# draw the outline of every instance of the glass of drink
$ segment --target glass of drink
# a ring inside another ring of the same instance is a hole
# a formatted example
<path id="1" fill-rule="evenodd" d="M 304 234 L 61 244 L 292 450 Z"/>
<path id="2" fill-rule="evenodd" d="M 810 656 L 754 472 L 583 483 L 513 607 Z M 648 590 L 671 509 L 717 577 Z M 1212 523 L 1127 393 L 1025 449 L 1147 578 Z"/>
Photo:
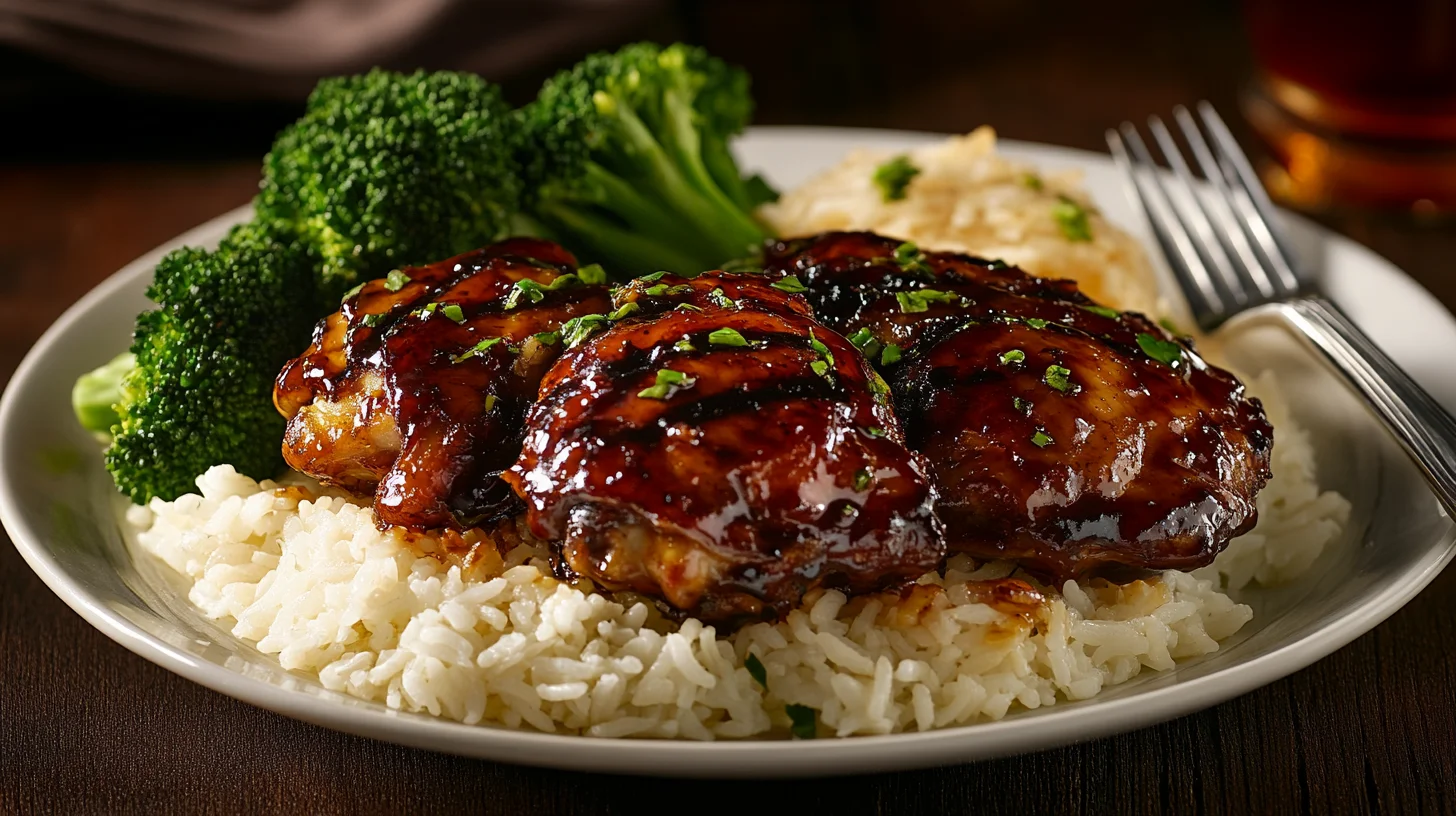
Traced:
<path id="1" fill-rule="evenodd" d="M 1244 0 L 1244 15 L 1258 68 L 1256 81 L 1243 100 L 1244 113 L 1273 151 L 1275 163 L 1263 169 L 1267 186 L 1284 201 L 1309 209 L 1348 208 L 1412 208 L 1419 212 L 1456 211 L 1456 0 Z"/>

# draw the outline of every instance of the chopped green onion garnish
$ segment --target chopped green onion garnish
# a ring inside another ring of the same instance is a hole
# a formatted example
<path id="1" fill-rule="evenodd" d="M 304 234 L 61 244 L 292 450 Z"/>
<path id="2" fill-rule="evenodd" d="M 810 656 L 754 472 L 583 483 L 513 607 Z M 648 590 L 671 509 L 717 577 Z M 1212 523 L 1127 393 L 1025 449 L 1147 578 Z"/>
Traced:
<path id="1" fill-rule="evenodd" d="M 1059 392 L 1066 393 L 1073 389 L 1073 385 L 1070 381 L 1071 371 L 1063 366 L 1053 364 L 1048 367 L 1044 375 L 1045 383 Z"/>
<path id="2" fill-rule="evenodd" d="M 618 321 L 637 312 L 641 309 L 640 305 L 635 301 L 624 304 L 620 307 L 607 315 L 607 319 L 613 321 Z"/>
<path id="3" fill-rule="evenodd" d="M 462 309 L 458 304 L 452 303 L 443 306 L 441 311 L 447 317 L 458 324 L 464 324 L 466 319 Z"/>
<path id="4" fill-rule="evenodd" d="M 696 350 L 689 338 L 685 337 L 672 346 L 675 350 L 687 352 L 691 352 Z"/>
<path id="5" fill-rule="evenodd" d="M 573 348 L 588 338 L 594 333 L 604 328 L 610 321 L 606 315 L 598 314 L 589 314 L 570 319 L 562 326 L 561 334 L 567 348 Z"/>
<path id="6" fill-rule="evenodd" d="M 560 341 L 561 337 L 560 332 L 543 332 L 532 335 L 539 344 L 547 346 L 555 345 Z"/>
<path id="7" fill-rule="evenodd" d="M 755 654 L 749 653 L 744 661 L 744 665 L 753 679 L 762 687 L 767 691 L 767 679 L 765 667 Z"/>
<path id="8" fill-rule="evenodd" d="M 795 276 L 791 275 L 771 284 L 772 287 L 781 291 L 792 294 L 801 293 L 807 291 L 807 287 Z"/>
<path id="9" fill-rule="evenodd" d="M 713 345 L 737 347 L 744 347 L 749 345 L 748 341 L 736 330 L 729 328 L 720 328 L 710 333 L 709 338 L 709 343 Z"/>
<path id="10" fill-rule="evenodd" d="M 383 314 L 366 314 L 361 319 L 362 325 L 366 327 L 375 327 L 380 323 L 384 316 Z"/>
<path id="11" fill-rule="evenodd" d="M 883 347 L 878 340 L 874 338 L 867 328 L 861 328 L 846 338 L 868 358 L 874 358 Z"/>
<path id="12" fill-rule="evenodd" d="M 705 310 L 701 307 L 690 303 L 681 303 L 674 307 L 678 310 L 696 312 L 701 312 Z"/>
<path id="13" fill-rule="evenodd" d="M 1086 209 L 1074 200 L 1062 194 L 1052 211 L 1052 215 L 1065 238 L 1070 241 L 1077 242 L 1086 242 L 1092 240 L 1090 226 Z"/>
<path id="14" fill-rule="evenodd" d="M 504 309 L 511 310 L 519 306 L 523 298 L 532 303 L 541 302 L 545 296 L 545 289 L 537 282 L 527 279 L 517 280 L 504 305 Z"/>
<path id="15" fill-rule="evenodd" d="M 593 263 L 578 269 L 576 274 L 582 283 L 592 285 L 604 284 L 607 280 L 607 276 L 605 271 L 601 265 Z"/>
<path id="16" fill-rule="evenodd" d="M 884 429 L 876 427 L 866 427 L 862 429 L 865 434 L 873 438 L 882 438 L 888 435 Z"/>
<path id="17" fill-rule="evenodd" d="M 822 355 L 826 356 L 832 360 L 832 356 L 827 346 L 822 343 L 815 335 L 813 329 L 810 329 L 809 335 L 810 337 L 810 345 L 812 349 Z"/>
<path id="18" fill-rule="evenodd" d="M 1013 398 L 1013 407 L 1019 412 L 1028 416 L 1034 404 L 1023 398 L 1018 396 Z"/>
<path id="19" fill-rule="evenodd" d="M 1054 439 L 1039 428 L 1033 435 L 1031 439 L 1032 443 L 1040 448 L 1044 448 L 1053 443 Z"/>
<path id="20" fill-rule="evenodd" d="M 825 378 L 832 386 L 834 382 L 834 377 L 830 370 L 835 361 L 833 355 L 827 346 L 815 336 L 813 329 L 810 329 L 809 335 L 811 348 L 820 355 L 822 359 L 810 362 L 810 368 L 818 375 Z"/>
<path id="21" fill-rule="evenodd" d="M 401 270 L 391 270 L 386 277 L 384 285 L 387 290 L 391 292 L 398 292 L 407 284 L 411 281 L 411 278 Z"/>
<path id="22" fill-rule="evenodd" d="M 901 154 L 878 166 L 872 177 L 873 183 L 880 189 L 883 202 L 902 201 L 906 196 L 908 186 L 912 179 L 921 172 L 919 168 L 912 164 L 907 155 Z"/>
<path id="23" fill-rule="evenodd" d="M 1044 187 L 1042 179 L 1035 173 L 1028 172 L 1023 174 L 1021 180 L 1023 185 L 1028 188 L 1035 191 L 1041 191 Z"/>
<path id="24" fill-rule="evenodd" d="M 502 342 L 502 337 L 493 337 L 479 341 L 477 344 L 466 351 L 454 357 L 453 361 L 457 363 L 472 357 L 482 356 L 486 352 L 492 347 Z"/>
<path id="25" fill-rule="evenodd" d="M 1097 305 L 1081 305 L 1079 308 L 1094 314 L 1111 319 L 1117 319 L 1121 314 L 1116 310 L 1105 306 Z"/>
<path id="26" fill-rule="evenodd" d="M 904 242 L 898 246 L 894 252 L 894 261 L 903 271 L 923 275 L 929 275 L 931 270 L 925 263 L 925 255 L 914 242 Z"/>
<path id="27" fill-rule="evenodd" d="M 895 344 L 889 344 L 884 347 L 880 360 L 881 364 L 887 366 L 897 362 L 901 359 L 902 353 L 901 348 Z"/>
<path id="28" fill-rule="evenodd" d="M 664 368 L 657 371 L 655 384 L 637 393 L 639 397 L 662 400 L 667 398 L 677 390 L 690 388 L 696 383 L 696 379 L 682 372 Z"/>
<path id="29" fill-rule="evenodd" d="M 644 282 L 656 282 L 669 273 L 666 271 L 659 271 L 638 277 L 637 280 Z"/>
<path id="30" fill-rule="evenodd" d="M 1017 364 L 1024 362 L 1026 358 L 1025 353 L 1019 349 L 1012 349 L 999 355 L 999 359 L 1001 363 L 1006 365 Z"/>
<path id="31" fill-rule="evenodd" d="M 927 311 L 931 302 L 954 304 L 959 304 L 962 300 L 960 296 L 953 292 L 930 289 L 923 289 L 916 291 L 904 291 L 896 293 L 896 298 L 903 313 L 915 313 Z"/>
<path id="32" fill-rule="evenodd" d="M 361 282 L 346 292 L 341 298 L 341 302 L 346 301 L 358 294 L 366 284 Z"/>
<path id="33" fill-rule="evenodd" d="M 1024 320 L 1025 324 L 1034 329 L 1039 330 L 1043 329 L 1048 325 L 1050 321 L 1039 318 L 1025 318 Z"/>
<path id="34" fill-rule="evenodd" d="M 487 395 L 484 401 L 484 409 L 486 412 L 490 412 L 497 402 L 497 397 L 494 395 Z"/>
<path id="35" fill-rule="evenodd" d="M 1163 340 L 1146 333 L 1139 333 L 1136 338 L 1137 344 L 1148 357 L 1176 368 L 1183 362 L 1183 348 L 1175 342 Z"/>
<path id="36" fill-rule="evenodd" d="M 654 297 L 666 295 L 685 294 L 691 293 L 693 290 L 692 286 L 687 284 L 672 286 L 665 284 L 657 284 L 644 290 L 644 294 Z"/>
<path id="37" fill-rule="evenodd" d="M 854 479 L 853 487 L 856 492 L 864 492 L 869 486 L 873 480 L 871 472 L 867 469 L 862 469 L 856 472 Z"/>
<path id="38" fill-rule="evenodd" d="M 709 299 L 716 305 L 725 308 L 738 308 L 738 302 L 728 297 L 721 287 L 712 290 L 709 294 Z"/>
<path id="39" fill-rule="evenodd" d="M 813 708 L 795 704 L 790 704 L 785 706 L 785 711 L 792 723 L 791 732 L 795 739 L 814 739 L 817 735 L 817 712 Z"/>

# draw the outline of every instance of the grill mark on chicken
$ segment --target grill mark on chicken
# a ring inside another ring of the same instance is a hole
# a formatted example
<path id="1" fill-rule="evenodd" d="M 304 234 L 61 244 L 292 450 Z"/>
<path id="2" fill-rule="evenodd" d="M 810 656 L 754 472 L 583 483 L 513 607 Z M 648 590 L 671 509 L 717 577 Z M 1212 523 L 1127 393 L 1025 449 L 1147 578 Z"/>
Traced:
<path id="1" fill-rule="evenodd" d="M 949 547 L 985 558 L 1008 558 L 1053 581 L 1145 569 L 1189 569 L 1208 564 L 1231 538 L 1249 530 L 1258 518 L 1254 498 L 1268 480 L 1272 433 L 1258 400 L 1245 397 L 1241 382 L 1138 313 L 1112 313 L 1081 294 L 1072 281 L 1038 279 L 1005 264 L 949 253 L 921 253 L 903 249 L 900 241 L 868 233 L 828 233 L 803 240 L 771 242 L 765 250 L 766 272 L 772 277 L 795 274 L 806 287 L 817 317 L 845 335 L 865 329 L 876 343 L 900 346 L 902 362 L 885 366 L 911 449 L 923 452 L 932 464 Z M 1176 365 L 1154 359 L 1139 345 L 1140 334 L 1153 344 L 1176 343 Z M 1054 388 L 1050 365 L 1068 371 L 1065 389 Z M 914 301 L 913 294 L 927 290 L 940 294 Z M 912 297 L 909 310 L 896 295 Z"/>
<path id="2" fill-rule="evenodd" d="M 275 391 L 275 404 L 289 420 L 283 454 L 292 468 L 355 492 L 374 492 L 376 518 L 382 526 L 467 528 L 519 512 L 519 502 L 497 476 L 518 452 L 525 414 L 534 399 L 540 378 L 559 352 L 560 343 L 544 344 L 534 335 L 557 330 L 571 317 L 604 311 L 610 302 L 606 286 L 578 284 L 547 292 L 538 303 L 524 297 L 512 310 L 504 307 L 519 280 L 546 286 L 577 269 L 575 259 L 558 245 L 532 239 L 513 239 L 428 266 L 404 269 L 401 276 L 368 282 L 318 325 L 310 348 L 282 370 Z M 501 342 L 472 352 L 479 343 L 497 337 Z"/>
<path id="3" fill-rule="evenodd" d="M 812 320 L 802 299 L 773 289 L 766 279 L 712 272 L 690 281 L 672 275 L 633 283 L 616 294 L 617 307 L 636 302 L 640 311 L 565 353 L 541 382 L 541 399 L 530 413 L 522 457 L 503 477 L 526 499 L 530 528 L 540 537 L 560 540 L 560 558 L 568 569 L 613 590 L 661 597 L 682 613 L 718 623 L 786 614 L 813 587 L 837 586 L 853 594 L 902 584 L 937 566 L 944 553 L 921 460 L 905 449 L 882 382 L 851 344 Z M 653 398 L 639 393 L 653 387 L 662 368 L 681 372 L 693 382 Z M 713 345 L 707 336 L 720 329 L 734 329 L 749 346 Z"/>

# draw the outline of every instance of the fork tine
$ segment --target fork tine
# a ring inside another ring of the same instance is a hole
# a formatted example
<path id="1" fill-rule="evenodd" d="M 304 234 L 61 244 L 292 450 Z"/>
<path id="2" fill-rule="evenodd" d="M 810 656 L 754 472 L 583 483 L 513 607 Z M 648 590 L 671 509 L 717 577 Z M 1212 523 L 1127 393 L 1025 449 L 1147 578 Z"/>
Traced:
<path id="1" fill-rule="evenodd" d="M 1287 295 L 1301 291 L 1301 282 L 1295 270 L 1298 266 L 1295 255 L 1275 213 L 1274 208 L 1257 175 L 1229 129 L 1210 103 L 1201 100 L 1198 104 L 1199 115 L 1213 137 L 1225 177 L 1236 189 L 1235 199 L 1242 214 L 1243 223 L 1260 247 L 1274 271 L 1276 279 Z"/>
<path id="2" fill-rule="evenodd" d="M 1220 313 L 1225 315 L 1237 310 L 1242 301 L 1236 295 L 1237 289 L 1230 288 L 1229 283 L 1236 280 L 1228 269 L 1218 270 L 1217 274 L 1209 267 L 1214 263 L 1191 230 L 1187 220 L 1174 200 L 1163 169 L 1157 163 L 1136 128 L 1130 123 L 1124 122 L 1119 130 L 1134 160 L 1144 168 L 1145 178 L 1152 180 L 1145 185 L 1145 189 L 1157 192 L 1154 200 L 1163 203 L 1164 226 L 1178 238 L 1179 245 L 1186 248 L 1199 263 L 1201 283 L 1205 291 L 1216 293 Z"/>
<path id="3" fill-rule="evenodd" d="M 1163 249 L 1163 253 L 1178 280 L 1195 318 L 1202 327 L 1209 328 L 1227 311 L 1226 303 L 1186 232 L 1178 221 L 1160 187 L 1144 180 L 1146 175 L 1156 176 L 1158 170 L 1147 156 L 1146 147 L 1136 159 L 1125 141 L 1129 137 L 1141 145 L 1141 141 L 1129 122 L 1123 124 L 1123 133 L 1112 129 L 1107 130 L 1105 136 L 1110 150 L 1126 181 L 1130 198 L 1143 215 Z"/>
<path id="4" fill-rule="evenodd" d="M 1158 116 L 1150 116 L 1148 120 L 1149 128 L 1174 176 L 1176 190 L 1184 205 L 1178 209 L 1180 217 L 1198 239 L 1205 255 L 1211 262 L 1237 306 L 1241 307 L 1248 304 L 1247 288 L 1239 270 L 1229 256 L 1217 230 L 1213 226 L 1203 197 L 1196 188 L 1196 183 L 1177 145 L 1163 121 Z"/>
<path id="5" fill-rule="evenodd" d="M 1211 151 L 1202 133 L 1185 106 L 1179 105 L 1174 108 L 1174 117 L 1208 183 L 1215 190 L 1216 196 L 1202 197 L 1220 224 L 1219 236 L 1234 250 L 1241 262 L 1237 269 L 1245 283 L 1258 289 L 1265 299 L 1271 299 L 1283 294 L 1275 276 L 1271 275 L 1264 263 L 1249 241 L 1249 236 L 1235 211 L 1237 203 L 1220 166 Z M 1170 137 L 1164 151 L 1170 149 L 1171 141 Z"/>

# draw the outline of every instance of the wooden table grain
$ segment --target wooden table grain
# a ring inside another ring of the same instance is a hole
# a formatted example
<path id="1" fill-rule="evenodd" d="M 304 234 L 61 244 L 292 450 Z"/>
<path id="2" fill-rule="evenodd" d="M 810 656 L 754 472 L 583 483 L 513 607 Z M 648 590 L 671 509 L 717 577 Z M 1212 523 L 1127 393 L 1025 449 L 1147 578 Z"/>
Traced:
<path id="1" fill-rule="evenodd" d="M 1456 571 L 1451 569 L 1375 631 L 1300 673 L 1211 709 L 1138 732 L 1015 758 L 925 771 L 825 780 L 756 782 L 671 781 L 587 775 L 467 760 L 342 735 L 253 708 L 169 674 L 100 635 L 61 603 L 7 546 L 0 546 L 0 811 L 25 813 L 372 812 L 622 813 L 726 804 L 742 812 L 1137 813 L 1451 812 L 1456 806 Z M 1155 23 L 1100 17 L 1101 4 L 980 4 L 953 11 L 925 0 L 777 3 L 765 0 L 684 4 L 680 28 L 754 70 L 763 121 L 900 127 L 960 132 L 990 121 L 1005 135 L 1099 150 L 1104 127 L 1204 97 L 1231 111 L 1246 68 L 1236 18 L 1220 3 L 1189 4 L 1163 10 Z M 31 343 L 75 299 L 125 262 L 191 226 L 248 200 L 255 188 L 257 161 L 0 164 L 0 378 L 8 378 Z M 1324 220 L 1402 266 L 1450 307 L 1456 307 L 1456 230 L 1448 223 L 1418 224 L 1404 217 L 1347 215 Z M 818 28 L 823 49 L 794 48 L 808 26 Z M 778 23 L 750 39 L 764 18 Z"/>

